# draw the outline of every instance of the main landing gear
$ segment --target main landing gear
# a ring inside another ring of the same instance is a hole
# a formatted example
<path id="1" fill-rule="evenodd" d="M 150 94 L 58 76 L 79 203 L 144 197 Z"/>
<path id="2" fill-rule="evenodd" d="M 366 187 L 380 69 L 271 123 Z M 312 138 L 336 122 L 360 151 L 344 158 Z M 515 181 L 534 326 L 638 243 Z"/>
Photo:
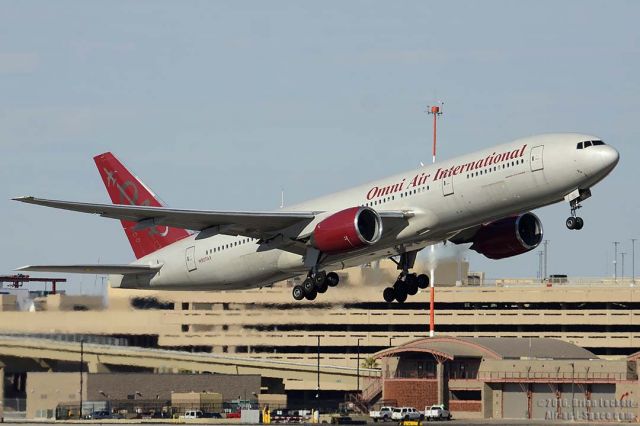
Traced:
<path id="1" fill-rule="evenodd" d="M 584 222 L 582 218 L 577 216 L 576 211 L 582 207 L 579 199 L 575 199 L 570 202 L 571 210 L 571 216 L 566 219 L 566 225 L 568 229 L 573 230 L 579 230 L 583 228 Z"/>
<path id="2" fill-rule="evenodd" d="M 298 301 L 304 298 L 311 301 L 315 299 L 319 293 L 325 293 L 329 287 L 334 287 L 338 285 L 339 281 L 338 273 L 332 272 L 327 273 L 324 271 L 313 272 L 312 270 L 301 285 L 295 285 L 292 291 L 293 298 Z"/>
<path id="3" fill-rule="evenodd" d="M 417 251 L 402 253 L 399 262 L 392 258 L 390 259 L 397 264 L 397 266 L 401 271 L 393 286 L 385 288 L 383 292 L 383 297 L 386 302 L 390 303 L 396 300 L 400 303 L 405 302 L 408 296 L 412 296 L 418 293 L 418 289 L 426 289 L 429 285 L 429 277 L 424 274 L 418 275 L 414 273 L 409 273 L 409 269 L 413 268 L 415 261 Z"/>

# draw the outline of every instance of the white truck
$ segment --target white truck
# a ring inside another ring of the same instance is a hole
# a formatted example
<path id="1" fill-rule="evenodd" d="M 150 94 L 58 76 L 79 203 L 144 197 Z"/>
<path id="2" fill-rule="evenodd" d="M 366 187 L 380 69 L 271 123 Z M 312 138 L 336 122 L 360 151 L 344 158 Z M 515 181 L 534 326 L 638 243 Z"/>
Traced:
<path id="1" fill-rule="evenodd" d="M 395 407 L 389 406 L 383 406 L 377 411 L 374 410 L 369 412 L 369 413 L 370 418 L 372 418 L 374 422 L 381 421 L 390 421 L 392 417 L 392 413 Z"/>
<path id="2" fill-rule="evenodd" d="M 450 420 L 452 416 L 449 410 L 445 409 L 444 405 L 433 405 L 429 407 L 425 407 L 424 418 L 429 421 L 430 420 Z"/>
<path id="3" fill-rule="evenodd" d="M 397 421 L 406 420 L 424 420 L 424 414 L 412 407 L 400 407 L 398 408 L 394 408 L 391 419 Z"/>

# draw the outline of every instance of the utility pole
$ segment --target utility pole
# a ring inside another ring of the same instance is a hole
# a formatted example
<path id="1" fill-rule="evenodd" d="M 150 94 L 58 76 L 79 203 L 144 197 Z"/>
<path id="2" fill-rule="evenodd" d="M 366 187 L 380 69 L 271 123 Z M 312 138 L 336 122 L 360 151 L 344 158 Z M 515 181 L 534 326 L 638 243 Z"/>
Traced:
<path id="1" fill-rule="evenodd" d="M 537 276 L 540 280 L 540 282 L 543 282 L 543 256 L 544 252 L 541 250 L 539 251 L 538 252 L 538 271 Z"/>
<path id="2" fill-rule="evenodd" d="M 626 252 L 621 252 L 621 280 L 624 281 L 624 276 L 625 278 L 624 271 L 624 261 Z"/>
<path id="3" fill-rule="evenodd" d="M 635 243 L 636 239 L 634 238 L 631 239 L 632 245 L 632 285 L 635 285 Z"/>
<path id="4" fill-rule="evenodd" d="M 434 312 L 435 304 L 435 267 L 432 263 L 430 273 L 430 320 L 429 337 L 435 337 L 435 310 Z M 437 105 L 428 107 L 427 114 L 433 115 L 433 133 L 432 156 L 432 163 L 435 164 L 436 160 L 437 132 L 437 118 L 442 115 L 441 107 L 443 106 L 443 102 L 440 102 L 440 106 Z M 431 258 L 433 264 L 433 259 L 435 259 L 435 245 L 431 245 Z"/>
<path id="5" fill-rule="evenodd" d="M 544 275 L 543 280 L 548 278 L 548 246 L 549 240 L 545 240 L 543 241 L 544 251 Z"/>
<path id="6" fill-rule="evenodd" d="M 84 363 L 83 354 L 84 356 L 83 349 L 84 341 L 85 340 L 81 339 L 80 344 L 80 398 L 79 419 L 82 419 L 83 411 L 83 377 Z"/>
<path id="7" fill-rule="evenodd" d="M 614 258 L 613 262 L 614 270 L 614 282 L 617 282 L 617 266 L 618 250 L 618 246 L 620 243 L 616 241 L 613 242 L 614 246 Z"/>

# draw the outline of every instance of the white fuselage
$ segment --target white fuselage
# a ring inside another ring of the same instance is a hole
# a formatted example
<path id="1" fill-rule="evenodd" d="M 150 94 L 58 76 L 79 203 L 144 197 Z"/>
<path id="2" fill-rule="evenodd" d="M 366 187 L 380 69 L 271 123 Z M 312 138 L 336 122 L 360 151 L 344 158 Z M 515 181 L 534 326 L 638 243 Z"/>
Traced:
<path id="1" fill-rule="evenodd" d="M 379 242 L 363 249 L 329 257 L 320 265 L 322 269 L 333 270 L 360 264 L 409 250 L 414 250 L 449 238 L 464 229 L 561 201 L 568 194 L 577 189 L 587 189 L 605 177 L 617 163 L 618 153 L 607 145 L 594 146 L 587 149 L 577 149 L 577 143 L 599 139 L 593 136 L 576 134 L 551 134 L 526 138 L 402 173 L 289 207 L 288 211 L 324 211 L 300 233 L 309 234 L 320 220 L 337 211 L 364 204 L 378 211 L 405 211 L 413 213 L 402 228 L 386 234 Z M 221 235 L 200 239 L 193 235 L 137 260 L 136 264 L 162 264 L 160 271 L 151 279 L 150 288 L 165 289 L 236 289 L 262 286 L 307 272 L 302 255 L 278 249 L 262 249 L 256 239 Z M 122 277 L 113 277 L 116 286 Z"/>

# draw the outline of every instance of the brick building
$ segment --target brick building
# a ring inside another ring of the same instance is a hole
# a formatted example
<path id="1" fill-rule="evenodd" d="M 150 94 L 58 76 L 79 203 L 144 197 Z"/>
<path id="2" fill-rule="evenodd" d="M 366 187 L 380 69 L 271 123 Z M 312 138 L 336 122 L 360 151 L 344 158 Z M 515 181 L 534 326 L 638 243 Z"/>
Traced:
<path id="1" fill-rule="evenodd" d="M 632 420 L 638 419 L 638 399 L 639 393 L 637 369 L 638 354 L 622 360 L 604 360 L 587 350 L 560 340 L 544 338 L 519 339 L 499 338 L 469 338 L 438 337 L 418 339 L 400 346 L 378 352 L 374 357 L 382 363 L 382 400 L 395 402 L 399 406 L 412 406 L 421 410 L 426 406 L 442 403 L 448 407 L 456 418 L 483 418 L 540 419 L 553 420 L 574 418 L 581 420 L 615 419 Z"/>

